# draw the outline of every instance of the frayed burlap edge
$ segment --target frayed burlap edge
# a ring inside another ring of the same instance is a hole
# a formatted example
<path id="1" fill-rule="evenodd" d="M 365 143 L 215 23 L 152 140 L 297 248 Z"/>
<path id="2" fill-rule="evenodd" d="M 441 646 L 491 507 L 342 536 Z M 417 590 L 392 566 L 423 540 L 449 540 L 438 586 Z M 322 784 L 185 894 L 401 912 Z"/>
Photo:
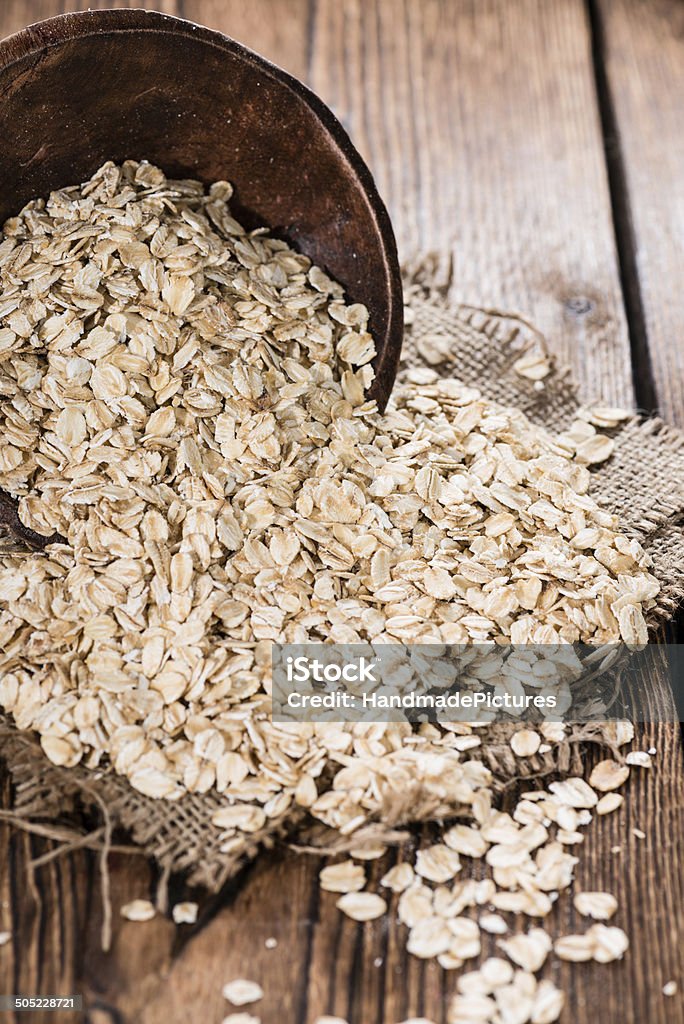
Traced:
<path id="1" fill-rule="evenodd" d="M 9 720 L 0 717 L 2 744 L 0 751 L 14 782 L 14 805 L 4 819 L 57 839 L 65 850 L 84 845 L 99 848 L 105 862 L 115 829 L 124 829 L 138 849 L 158 862 L 165 876 L 171 871 L 185 872 L 188 882 L 215 891 L 261 849 L 302 825 L 303 814 L 289 811 L 227 853 L 220 849 L 219 831 L 211 825 L 212 813 L 226 802 L 218 793 L 190 794 L 175 802 L 154 800 L 133 789 L 127 779 L 107 769 L 59 768 L 47 761 L 34 737 L 17 731 Z M 524 410 L 530 419 L 552 431 L 561 430 L 574 419 L 580 406 L 570 374 L 554 366 L 541 389 L 514 372 L 513 363 L 525 352 L 536 347 L 548 355 L 543 337 L 524 318 L 449 302 L 450 270 L 432 256 L 409 267 L 404 277 L 408 319 L 403 363 L 408 366 L 424 363 L 420 352 L 431 347 L 431 340 L 441 339 L 449 357 L 434 366 L 442 376 L 454 376 L 480 389 L 486 397 Z M 605 507 L 620 514 L 626 532 L 638 538 L 648 551 L 662 588 L 651 622 L 654 627 L 671 616 L 684 594 L 684 435 L 657 420 L 633 418 L 612 433 L 617 447 L 611 459 L 595 471 L 594 495 Z M 600 723 L 571 729 L 566 739 L 547 753 L 528 759 L 515 758 L 508 743 L 515 724 L 497 724 L 480 733 L 483 745 L 471 754 L 491 769 L 495 789 L 503 791 L 522 779 L 581 772 L 584 744 L 611 744 Z M 383 821 L 369 825 L 364 837 L 382 835 L 385 842 L 404 836 L 400 828 L 410 822 L 440 819 L 463 810 L 456 805 L 432 804 L 418 786 L 399 803 L 383 810 Z M 329 837 L 322 845 L 319 830 L 315 830 L 317 841 L 306 848 L 341 849 L 345 842 Z"/>

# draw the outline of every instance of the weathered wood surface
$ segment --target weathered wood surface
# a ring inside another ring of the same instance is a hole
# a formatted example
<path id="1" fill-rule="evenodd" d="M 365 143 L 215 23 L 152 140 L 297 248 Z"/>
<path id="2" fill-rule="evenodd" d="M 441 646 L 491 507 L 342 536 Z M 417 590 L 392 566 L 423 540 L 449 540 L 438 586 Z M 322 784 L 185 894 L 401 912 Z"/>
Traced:
<path id="1" fill-rule="evenodd" d="M 609 97 L 614 116 L 614 130 L 611 147 L 624 172 L 625 209 L 632 223 L 621 225 L 627 261 L 632 260 L 635 342 L 641 355 L 641 384 L 652 389 L 658 411 L 671 422 L 684 426 L 684 290 L 676 283 L 684 278 L 684 101 L 684 6 L 676 0 L 655 0 L 650 4 L 637 0 L 599 0 L 597 26 L 601 42 Z"/>
<path id="2" fill-rule="evenodd" d="M 669 418 L 684 423 L 682 300 L 682 7 L 675 1 L 608 0 L 587 5 L 577 0 L 183 0 L 146 4 L 224 30 L 309 82 L 334 108 L 367 158 L 391 210 L 403 256 L 438 248 L 453 259 L 454 294 L 465 301 L 521 311 L 537 323 L 573 370 L 587 395 L 601 392 L 612 401 L 634 403 L 632 355 L 641 404 L 645 395 Z M 18 835 L 0 827 L 0 927 L 13 929 L 15 943 L 0 950 L 0 992 L 83 992 L 92 1024 L 180 1024 L 188 1021 L 219 1022 L 228 1009 L 219 992 L 224 981 L 241 975 L 260 979 L 267 995 L 257 1009 L 264 1024 L 311 1024 L 321 1013 L 335 1014 L 355 1024 L 393 1024 L 413 1015 L 444 1022 L 445 995 L 456 987 L 454 977 L 406 955 L 403 936 L 395 923 L 357 926 L 334 910 L 335 897 L 317 890 L 317 861 L 287 853 L 261 859 L 219 897 L 204 902 L 198 926 L 179 930 L 162 917 L 143 925 L 114 920 L 114 949 L 106 956 L 99 950 L 100 886 L 94 854 L 76 851 L 37 870 L 32 888 L 25 884 L 27 862 L 52 848 L 46 840 Z M 634 775 L 624 809 L 590 826 L 578 870 L 579 887 L 615 891 L 621 906 L 618 918 L 634 939 L 626 961 L 606 967 L 549 968 L 569 995 L 563 1020 L 577 1024 L 684 1024 L 683 1002 L 662 997 L 662 984 L 675 977 L 684 989 L 684 895 L 680 866 L 684 860 L 684 768 L 678 727 L 645 726 L 641 745 L 658 747 L 658 769 Z M 155 870 L 141 858 L 116 856 L 110 864 L 114 907 L 154 891 Z M 0 36 L 65 8 L 61 0 L 6 0 L 0 6 Z M 644 681 L 655 711 L 671 700 L 657 658 Z M 552 926 L 579 927 L 566 896 Z M 109 2 L 68 7 L 142 5 Z M 263 945 L 271 935 L 279 941 L 274 951 Z M 651 384 L 639 384 L 644 365 Z"/>

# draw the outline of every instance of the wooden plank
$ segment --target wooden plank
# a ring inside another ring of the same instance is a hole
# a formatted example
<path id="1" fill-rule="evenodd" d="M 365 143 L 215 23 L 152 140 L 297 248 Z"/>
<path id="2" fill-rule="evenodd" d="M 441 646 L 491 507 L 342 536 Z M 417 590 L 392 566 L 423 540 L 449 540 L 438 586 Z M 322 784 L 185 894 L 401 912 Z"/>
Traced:
<path id="1" fill-rule="evenodd" d="M 148 8 L 158 10 L 168 14 L 179 14 L 180 0 L 117 0 L 117 2 L 106 2 L 106 0 L 72 0 L 68 2 L 62 0 L 12 0 L 2 0 L 0 7 L 0 39 L 31 24 L 70 11 L 119 7 L 124 8 Z"/>
<path id="2" fill-rule="evenodd" d="M 464 301 L 525 312 L 549 338 L 555 351 L 572 366 L 587 395 L 600 387 L 612 400 L 631 402 L 628 342 L 621 299 L 584 4 L 577 0 L 500 2 L 496 0 L 348 0 L 319 0 L 316 7 L 310 83 L 339 114 L 368 160 L 391 211 L 403 256 L 427 249 L 452 252 L 456 295 Z"/>
<path id="3" fill-rule="evenodd" d="M 248 978 L 258 981 L 264 989 L 264 998 L 252 1009 L 265 1021 L 308 1021 L 306 1002 L 310 923 L 316 912 L 317 890 L 312 884 L 315 865 L 307 858 L 285 852 L 274 859 L 261 858 L 216 900 L 204 905 L 205 923 L 177 954 L 170 969 L 146 975 L 151 987 L 142 999 L 135 990 L 135 972 L 123 978 L 131 1002 L 128 1020 L 149 1024 L 186 1024 L 187 1020 L 199 1019 L 217 1022 L 231 1010 L 222 995 L 223 984 L 236 978 Z M 120 1005 L 113 985 L 114 1006 Z"/>
<path id="4" fill-rule="evenodd" d="M 51 844 L 0 823 L 0 929 L 12 932 L 12 941 L 0 951 L 0 991 L 4 994 L 74 994 L 76 964 L 84 918 L 85 886 L 77 882 L 88 878 L 88 859 L 81 853 L 51 863 L 31 874 L 28 869 L 29 861 L 51 850 Z M 74 1015 L 53 1012 L 49 1015 L 36 1013 L 36 1024 L 68 1024 Z M 7 778 L 0 780 L 0 806 L 8 807 L 10 794 Z"/>
<path id="5" fill-rule="evenodd" d="M 0 39 L 32 23 L 69 11 L 116 8 L 146 8 L 185 18 L 225 32 L 302 79 L 307 76 L 308 44 L 307 22 L 309 15 L 309 0 L 278 0 L 277 16 L 273 17 L 274 7 L 269 0 L 168 0 L 37 0 L 2 0 L 0 7 Z"/>
<path id="6" fill-rule="evenodd" d="M 6 0 L 0 7 L 0 39 L 22 29 L 31 23 L 51 17 L 62 12 L 65 7 L 57 0 L 34 0 L 30 5 L 20 0 Z"/>
<path id="7" fill-rule="evenodd" d="M 565 963 L 561 973 L 561 986 L 570 986 L 575 1019 L 589 1019 L 590 1007 L 601 1006 L 600 1022 L 624 1021 L 630 1024 L 683 1024 L 684 1002 L 663 997 L 662 988 L 669 980 L 684 978 L 684 880 L 680 871 L 684 852 L 684 766 L 680 731 L 674 710 L 663 648 L 653 647 L 630 683 L 633 704 L 644 708 L 644 717 L 651 721 L 637 726 L 635 744 L 638 749 L 656 749 L 655 767 L 648 771 L 633 769 L 622 807 L 614 814 L 596 818 L 587 830 L 576 872 L 576 890 L 610 891 L 618 898 L 619 910 L 613 922 L 621 925 L 630 937 L 631 947 L 626 960 L 603 971 L 599 966 L 580 972 Z M 567 931 L 584 931 L 587 922 L 571 911 L 566 919 Z M 602 755 L 594 751 L 588 763 L 598 761 Z M 645 833 L 643 840 L 634 830 Z"/>
<path id="8" fill-rule="evenodd" d="M 637 0 L 598 0 L 598 20 L 610 101 L 614 115 L 616 137 L 613 142 L 624 172 L 634 260 L 638 276 L 638 291 L 658 410 L 667 419 L 684 427 L 684 294 L 681 283 L 684 278 L 684 102 L 684 7 L 676 0 L 659 0 L 647 4 Z"/>
<path id="9" fill-rule="evenodd" d="M 308 72 L 310 25 L 311 14 L 309 0 L 280 0 L 275 4 L 270 0 L 182 0 L 183 16 L 217 30 L 224 32 L 301 79 L 306 79 Z"/>

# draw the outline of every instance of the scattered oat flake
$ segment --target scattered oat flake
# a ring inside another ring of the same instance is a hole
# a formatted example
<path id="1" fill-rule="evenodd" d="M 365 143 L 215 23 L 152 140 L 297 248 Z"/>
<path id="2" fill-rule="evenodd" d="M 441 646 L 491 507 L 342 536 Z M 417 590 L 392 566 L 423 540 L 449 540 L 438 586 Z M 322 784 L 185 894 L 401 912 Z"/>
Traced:
<path id="1" fill-rule="evenodd" d="M 414 870 L 408 862 L 403 862 L 392 867 L 381 879 L 380 884 L 396 893 L 400 893 L 407 889 L 413 882 L 415 878 Z"/>
<path id="2" fill-rule="evenodd" d="M 552 782 L 549 787 L 550 791 L 563 803 L 575 808 L 593 808 L 598 801 L 596 793 L 582 778 L 573 777 L 562 781 Z M 595 776 L 592 772 L 591 780 Z"/>
<path id="3" fill-rule="evenodd" d="M 417 923 L 410 931 L 407 942 L 407 951 L 417 957 L 425 959 L 432 958 L 448 952 L 453 943 L 453 934 L 447 922 L 436 916 L 426 918 Z"/>
<path id="4" fill-rule="evenodd" d="M 603 815 L 611 813 L 619 808 L 624 801 L 624 796 L 615 792 L 609 792 L 599 799 L 595 809 L 598 815 Z"/>
<path id="5" fill-rule="evenodd" d="M 400 921 L 410 928 L 424 918 L 432 916 L 433 910 L 433 892 L 427 887 L 419 883 L 410 886 L 401 895 L 398 906 L 398 916 Z"/>
<path id="6" fill-rule="evenodd" d="M 479 924 L 481 929 L 491 934 L 505 934 L 508 930 L 508 926 L 505 921 L 500 915 L 494 914 L 484 914 L 479 919 Z"/>
<path id="7" fill-rule="evenodd" d="M 336 906 L 349 917 L 356 921 L 363 922 L 376 919 L 384 914 L 388 908 L 384 899 L 376 894 L 365 892 L 352 892 L 344 895 L 337 901 Z"/>
<path id="8" fill-rule="evenodd" d="M 384 844 L 378 843 L 367 843 L 350 850 L 350 856 L 358 860 L 365 861 L 380 859 L 386 852 L 387 848 Z"/>
<path id="9" fill-rule="evenodd" d="M 543 979 L 539 983 L 535 993 L 532 1011 L 530 1018 L 530 1024 L 554 1024 L 558 1019 L 562 1011 L 565 1000 L 564 993 L 560 990 L 549 980 Z"/>
<path id="10" fill-rule="evenodd" d="M 595 924 L 583 935 L 570 935 L 557 939 L 554 945 L 554 951 L 561 959 L 579 962 L 593 959 L 601 963 L 607 963 L 617 959 L 621 959 L 629 944 L 627 937 L 622 929 L 601 924 Z"/>
<path id="11" fill-rule="evenodd" d="M 480 1021 L 485 1022 L 491 1020 L 496 1010 L 496 1002 L 484 993 L 469 993 L 465 995 L 457 995 L 450 1002 L 447 1019 L 450 1024 L 475 1024 Z"/>
<path id="12" fill-rule="evenodd" d="M 366 880 L 365 872 L 362 866 L 355 864 L 351 859 L 336 864 L 330 865 L 322 869 L 319 876 L 321 888 L 327 891 L 343 893 L 357 892 L 364 888 Z"/>
<path id="13" fill-rule="evenodd" d="M 225 984 L 222 990 L 223 997 L 234 1005 L 239 1006 L 250 1004 L 259 1001 L 263 996 L 263 990 L 259 984 L 253 981 L 245 979 L 236 979 Z"/>
<path id="14" fill-rule="evenodd" d="M 240 1012 L 235 1014 L 230 1014 L 223 1019 L 222 1024 L 261 1024 L 261 1018 L 245 1012 Z"/>
<path id="15" fill-rule="evenodd" d="M 662 991 L 665 996 L 669 998 L 677 994 L 678 988 L 676 981 L 668 981 L 663 987 Z"/>
<path id="16" fill-rule="evenodd" d="M 9 931 L 0 931 L 0 946 L 7 945 L 10 941 L 13 934 Z"/>
<path id="17" fill-rule="evenodd" d="M 549 935 L 543 929 L 535 928 L 524 934 L 515 935 L 508 939 L 499 940 L 498 945 L 517 965 L 532 973 L 539 971 L 552 947 L 552 941 Z"/>
<path id="18" fill-rule="evenodd" d="M 646 833 L 640 829 L 635 827 L 636 828 L 632 828 L 632 834 L 637 838 L 641 840 L 646 839 Z"/>
<path id="19" fill-rule="evenodd" d="M 498 988 L 508 984 L 514 979 L 514 970 L 509 961 L 498 957 L 490 957 L 482 962 L 478 973 L 476 971 L 476 976 L 490 988 Z M 466 978 L 462 977 L 459 987 L 461 991 L 466 992 L 468 986 L 464 983 Z"/>
<path id="20" fill-rule="evenodd" d="M 551 371 L 551 366 L 547 357 L 544 353 L 536 352 L 531 352 L 522 356 L 514 362 L 513 368 L 518 375 L 522 376 L 534 381 L 539 381 L 544 379 Z"/>
<path id="21" fill-rule="evenodd" d="M 594 944 L 590 937 L 586 935 L 567 935 L 557 939 L 554 943 L 554 952 L 560 959 L 575 962 L 583 962 L 591 960 L 593 956 Z"/>
<path id="22" fill-rule="evenodd" d="M 632 417 L 635 413 L 623 408 L 597 405 L 584 409 L 580 410 L 580 414 L 584 416 L 590 422 L 599 427 L 608 428 L 616 426 L 620 423 Z"/>
<path id="23" fill-rule="evenodd" d="M 621 959 L 624 953 L 629 948 L 629 941 L 624 931 L 619 928 L 596 924 L 589 929 L 588 934 L 594 943 L 593 956 L 596 961 L 602 963 L 607 963 L 617 959 Z"/>
<path id="24" fill-rule="evenodd" d="M 420 876 L 434 882 L 443 883 L 453 878 L 461 869 L 460 857 L 456 851 L 443 844 L 438 844 L 418 851 L 416 858 L 415 871 Z"/>
<path id="25" fill-rule="evenodd" d="M 238 828 L 247 833 L 257 832 L 266 823 L 266 815 L 262 808 L 246 804 L 223 807 L 214 813 L 211 820 L 214 825 L 221 828 Z"/>
<path id="26" fill-rule="evenodd" d="M 620 719 L 612 722 L 606 723 L 606 735 L 611 740 L 619 747 L 631 742 L 634 738 L 635 734 L 635 727 L 632 721 L 624 719 Z"/>
<path id="27" fill-rule="evenodd" d="M 444 843 L 451 849 L 464 856 L 475 858 L 480 858 L 486 853 L 489 843 L 483 837 L 480 831 L 474 827 L 461 824 L 457 824 L 444 833 L 443 838 Z"/>
<path id="28" fill-rule="evenodd" d="M 540 747 L 541 739 L 539 735 L 536 731 L 528 729 L 522 729 L 515 732 L 511 739 L 510 744 L 515 754 L 521 757 L 531 756 L 537 753 Z"/>
<path id="29" fill-rule="evenodd" d="M 591 772 L 589 781 L 592 787 L 602 792 L 606 792 L 614 790 L 622 786 L 629 776 L 629 767 L 610 759 L 606 759 L 598 763 Z"/>
<path id="30" fill-rule="evenodd" d="M 592 465 L 601 463 L 607 460 L 613 453 L 615 446 L 615 441 L 611 438 L 604 435 L 596 434 L 596 435 L 582 442 L 577 446 L 576 453 L 576 457 L 579 462 Z"/>
<path id="31" fill-rule="evenodd" d="M 652 760 L 650 754 L 644 751 L 634 751 L 627 753 L 625 759 L 626 765 L 650 768 L 652 764 Z"/>
<path id="32" fill-rule="evenodd" d="M 172 909 L 172 917 L 175 923 L 180 924 L 193 924 L 197 921 L 198 911 L 198 903 L 186 901 L 175 904 Z"/>
<path id="33" fill-rule="evenodd" d="M 136 899 L 127 903 L 121 907 L 120 912 L 121 916 L 128 920 L 133 921 L 142 922 L 151 920 L 156 914 L 156 909 L 153 903 L 146 899 Z"/>
<path id="34" fill-rule="evenodd" d="M 437 957 L 437 964 L 445 970 L 449 971 L 456 970 L 462 967 L 464 962 L 463 959 L 449 952 L 441 954 Z"/>
<path id="35" fill-rule="evenodd" d="M 604 892 L 583 892 L 577 893 L 574 897 L 574 906 L 580 914 L 599 920 L 606 920 L 613 916 L 618 906 L 616 898 L 611 894 Z"/>
<path id="36" fill-rule="evenodd" d="M 478 956 L 481 951 L 480 929 L 476 921 L 466 917 L 452 917 L 448 919 L 447 924 L 453 935 L 453 939 L 449 948 L 449 953 L 453 956 L 466 960 Z"/>

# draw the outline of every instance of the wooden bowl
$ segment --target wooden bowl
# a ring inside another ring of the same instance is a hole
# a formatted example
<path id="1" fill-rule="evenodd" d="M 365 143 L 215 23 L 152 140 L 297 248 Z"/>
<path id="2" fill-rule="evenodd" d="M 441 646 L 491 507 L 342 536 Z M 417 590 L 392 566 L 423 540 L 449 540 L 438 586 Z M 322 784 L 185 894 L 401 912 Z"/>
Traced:
<path id="1" fill-rule="evenodd" d="M 186 21 L 143 10 L 120 9 L 68 14 L 35 24 L 0 43 L 0 222 L 20 210 L 29 199 L 47 195 L 51 190 L 85 180 L 106 160 L 149 159 L 173 177 L 196 177 L 206 183 L 227 178 L 235 187 L 234 210 L 246 227 L 266 225 L 342 282 L 350 299 L 367 305 L 378 352 L 375 362 L 376 379 L 370 393 L 384 410 L 395 378 L 403 334 L 402 290 L 393 229 L 370 173 L 339 122 L 321 100 L 290 75 L 225 36 Z M 0 490 L 0 524 L 21 542 L 35 548 L 61 538 L 43 538 L 21 524 L 13 498 Z"/>
<path id="2" fill-rule="evenodd" d="M 35 24 L 0 43 L 0 221 L 15 213 L 31 198 L 46 195 L 53 189 L 86 180 L 104 161 L 147 158 L 173 177 L 195 177 L 206 183 L 225 178 L 234 184 L 236 216 L 248 227 L 266 225 L 342 282 L 350 299 L 367 305 L 378 351 L 372 395 L 384 409 L 394 381 L 403 332 L 402 290 L 394 236 L 388 215 L 369 171 L 337 119 L 319 98 L 294 78 L 224 35 L 176 18 L 142 10 L 117 9 L 68 14 Z"/>

